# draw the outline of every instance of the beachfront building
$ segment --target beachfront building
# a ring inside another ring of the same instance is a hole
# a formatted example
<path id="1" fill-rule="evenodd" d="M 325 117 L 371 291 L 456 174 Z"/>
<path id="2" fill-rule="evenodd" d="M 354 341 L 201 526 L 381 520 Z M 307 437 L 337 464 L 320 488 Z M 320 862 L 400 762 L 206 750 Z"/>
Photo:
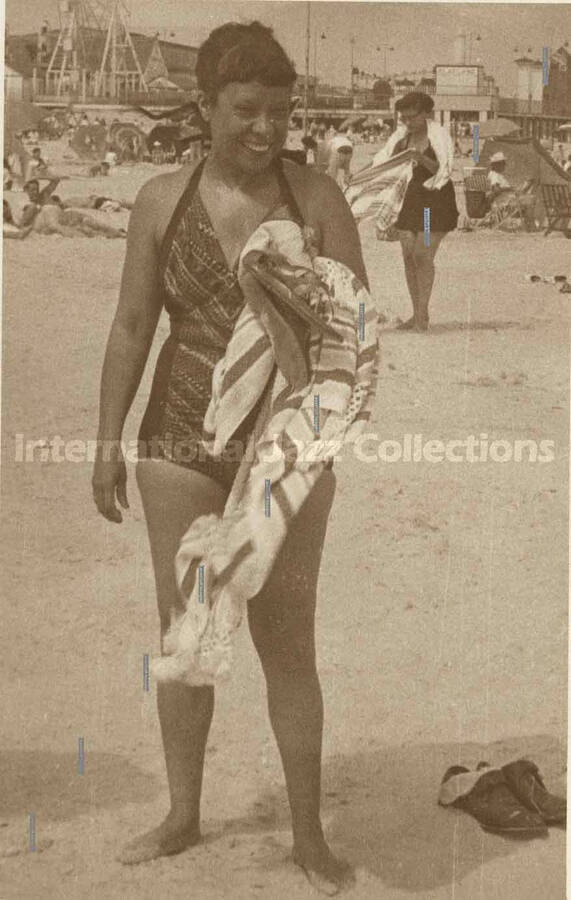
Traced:
<path id="1" fill-rule="evenodd" d="M 113 79 L 109 70 L 101 77 L 102 63 L 105 52 L 107 34 L 105 30 L 84 27 L 81 31 L 81 39 L 77 38 L 77 48 L 61 39 L 61 30 L 50 29 L 44 24 L 38 33 L 6 35 L 6 62 L 31 82 L 31 99 L 45 103 L 52 101 L 57 105 L 64 105 L 71 101 L 78 103 L 101 102 L 142 102 L 150 92 L 145 76 L 151 81 L 155 80 L 164 101 L 180 102 L 181 92 L 191 93 L 196 87 L 195 71 L 197 47 L 134 32 L 129 33 L 129 46 L 125 53 L 129 58 L 129 65 Z M 50 65 L 59 40 L 61 44 L 57 51 L 63 64 L 63 54 L 68 53 L 65 64 Z M 156 90 L 153 99 L 158 100 Z"/>
<path id="2" fill-rule="evenodd" d="M 6 63 L 4 67 L 4 96 L 5 100 L 16 100 L 23 101 L 30 100 L 32 96 L 32 82 L 31 75 L 27 75 L 23 72 L 17 70 Z"/>
<path id="3" fill-rule="evenodd" d="M 412 91 L 420 91 L 431 95 L 434 101 L 435 120 L 446 127 L 456 122 L 482 122 L 496 115 L 498 107 L 498 91 L 493 76 L 487 75 L 481 63 L 469 64 L 455 62 L 450 64 L 439 64 L 430 69 L 394 74 L 389 77 L 393 91 L 391 102 L 391 111 L 397 99 Z"/>
<path id="4" fill-rule="evenodd" d="M 543 102 L 542 111 L 544 115 L 571 117 L 571 54 L 565 45 L 550 54 L 547 82 L 543 89 Z"/>
<path id="5" fill-rule="evenodd" d="M 513 96 L 499 98 L 499 114 L 510 119 L 520 126 L 523 135 L 546 141 L 553 140 L 558 128 L 571 119 L 571 56 L 566 47 L 562 46 L 548 57 L 547 68 L 542 60 L 521 57 L 513 61 L 517 67 L 517 83 Z"/>
<path id="6" fill-rule="evenodd" d="M 347 111 L 353 109 L 353 95 L 350 87 L 342 86 L 335 86 L 321 81 L 314 76 L 310 75 L 308 81 L 308 102 L 312 118 L 322 110 L 324 114 L 324 120 L 333 121 L 337 118 L 343 119 L 347 115 Z M 302 99 L 302 104 L 297 108 L 293 118 L 296 119 L 300 116 L 305 94 L 305 77 L 301 74 L 297 79 L 294 89 L 295 94 Z M 327 114 L 332 111 L 332 118 Z"/>
<path id="7" fill-rule="evenodd" d="M 435 106 L 435 119 L 445 126 L 449 126 L 455 122 L 484 122 L 496 115 L 499 107 L 499 92 L 493 77 L 486 74 L 482 64 L 467 64 L 437 65 L 435 69 L 435 79 L 436 83 L 434 96 Z"/>

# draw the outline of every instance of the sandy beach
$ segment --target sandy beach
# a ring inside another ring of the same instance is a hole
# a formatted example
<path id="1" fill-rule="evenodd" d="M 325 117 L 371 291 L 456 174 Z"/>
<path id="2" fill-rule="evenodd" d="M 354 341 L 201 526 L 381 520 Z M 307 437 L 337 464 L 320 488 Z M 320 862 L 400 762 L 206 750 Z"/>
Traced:
<path id="1" fill-rule="evenodd" d="M 323 800 L 324 824 L 333 848 L 357 866 L 357 885 L 346 897 L 362 900 L 416 897 L 425 900 L 558 900 L 565 896 L 565 831 L 550 827 L 549 838 L 515 842 L 483 832 L 474 818 L 436 805 L 439 784 L 448 765 L 502 764 L 523 756 L 536 761 L 551 791 L 565 792 L 568 568 L 569 297 L 550 284 L 526 284 L 524 273 L 568 274 L 569 245 L 563 235 L 485 233 L 451 233 L 439 252 L 429 335 L 404 333 L 387 324 L 381 331 L 382 359 L 372 438 L 359 459 L 349 452 L 336 465 L 337 489 L 319 585 L 318 653 L 326 710 Z M 208 750 L 203 800 L 204 843 L 176 857 L 126 869 L 113 856 L 124 841 L 159 822 L 169 804 L 152 679 L 145 691 L 142 657 L 158 653 L 158 628 L 151 563 L 141 504 L 129 464 L 129 509 L 120 527 L 98 517 L 91 498 L 91 464 L 67 443 L 68 460 L 54 458 L 55 439 L 83 442 L 96 437 L 99 379 L 105 343 L 116 305 L 125 246 L 121 240 L 32 236 L 4 247 L 2 539 L 5 596 L 1 664 L 4 699 L 0 831 L 0 898 L 169 898 L 296 900 L 315 896 L 290 860 L 289 815 L 279 759 L 267 717 L 262 672 L 245 627 L 238 636 L 234 679 L 219 688 Z M 394 460 L 386 440 L 404 445 L 409 440 L 467 440 L 551 442 L 547 461 L 460 461 Z M 396 318 L 410 315 L 399 245 L 378 242 L 366 225 L 361 234 L 372 290 Z M 157 168 L 142 164 L 102 180 L 69 178 L 59 195 L 98 192 L 130 200 Z M 155 358 L 169 328 L 164 317 L 124 437 L 134 441 L 149 391 Z M 29 814 L 35 814 L 36 851 L 29 852 Z M 25 462 L 25 441 L 46 442 Z M 84 738 L 84 772 L 78 773 L 78 739 Z M 101 214 L 115 224 L 127 222 L 126 214 Z"/>

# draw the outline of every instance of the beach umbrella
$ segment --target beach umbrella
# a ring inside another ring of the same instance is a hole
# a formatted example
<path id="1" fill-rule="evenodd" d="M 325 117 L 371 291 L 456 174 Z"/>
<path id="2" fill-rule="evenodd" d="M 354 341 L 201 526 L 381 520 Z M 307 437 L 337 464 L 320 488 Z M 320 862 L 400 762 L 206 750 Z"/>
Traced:
<path id="1" fill-rule="evenodd" d="M 134 124 L 125 122 L 116 122 L 109 128 L 110 139 L 113 144 L 122 151 L 128 148 L 132 150 L 136 158 L 140 157 L 146 146 L 146 134 Z"/>
<path id="2" fill-rule="evenodd" d="M 123 128 L 132 124 L 128 122 L 118 121 L 113 121 L 108 127 L 108 131 L 110 140 L 114 141 L 116 133 L 117 133 Z"/>
<path id="3" fill-rule="evenodd" d="M 483 138 L 498 137 L 503 137 L 507 135 L 519 133 L 521 129 L 516 123 L 508 119 L 499 117 L 479 124 L 479 137 Z"/>
<path id="4" fill-rule="evenodd" d="M 21 132 L 36 129 L 42 119 L 49 115 L 49 111 L 37 108 L 30 102 L 13 99 L 7 99 L 5 103 L 4 116 L 5 142 L 8 143 L 16 135 Z"/>
<path id="5" fill-rule="evenodd" d="M 337 131 L 342 131 L 346 130 L 349 126 L 355 126 L 362 122 L 366 119 L 366 116 L 360 115 L 351 115 L 344 120 L 339 127 Z"/>
<path id="6" fill-rule="evenodd" d="M 105 126 L 101 125 L 85 125 L 77 128 L 70 142 L 70 146 L 81 158 L 92 159 L 98 159 L 102 157 L 105 151 L 107 142 L 107 130 Z"/>

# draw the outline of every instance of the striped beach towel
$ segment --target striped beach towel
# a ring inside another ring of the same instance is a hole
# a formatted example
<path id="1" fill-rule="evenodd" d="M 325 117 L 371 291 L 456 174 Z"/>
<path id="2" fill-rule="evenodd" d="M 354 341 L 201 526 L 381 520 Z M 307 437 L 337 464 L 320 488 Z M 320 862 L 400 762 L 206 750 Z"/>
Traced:
<path id="1" fill-rule="evenodd" d="M 409 183 L 412 176 L 413 166 L 410 159 L 388 169 L 383 166 L 371 168 L 358 174 L 345 191 L 345 196 L 357 222 L 373 219 L 378 229 L 382 231 L 388 230 L 396 221 L 400 212 Z"/>
<path id="2" fill-rule="evenodd" d="M 376 388 L 378 347 L 376 306 L 368 292 L 347 267 L 326 257 L 309 258 L 300 226 L 290 221 L 272 221 L 259 227 L 242 253 L 242 262 L 250 250 L 279 250 L 290 262 L 312 268 L 324 286 L 330 304 L 333 333 L 325 334 L 312 330 L 308 345 L 306 378 L 300 378 L 301 359 L 291 367 L 278 347 L 280 325 L 264 314 L 260 296 L 253 298 L 252 285 L 242 264 L 238 271 L 246 302 L 224 356 L 214 371 L 212 400 L 204 422 L 205 440 L 214 454 L 223 453 L 229 447 L 233 433 L 259 400 L 262 406 L 250 443 L 222 517 L 211 515 L 197 519 L 183 537 L 176 559 L 176 572 L 186 611 L 172 624 L 164 643 L 164 656 L 153 664 L 158 680 L 178 680 L 190 684 L 211 684 L 231 672 L 233 636 L 242 619 L 248 599 L 257 595 L 268 578 L 289 526 L 321 474 L 327 460 L 335 456 L 342 445 L 360 436 L 370 416 Z"/>

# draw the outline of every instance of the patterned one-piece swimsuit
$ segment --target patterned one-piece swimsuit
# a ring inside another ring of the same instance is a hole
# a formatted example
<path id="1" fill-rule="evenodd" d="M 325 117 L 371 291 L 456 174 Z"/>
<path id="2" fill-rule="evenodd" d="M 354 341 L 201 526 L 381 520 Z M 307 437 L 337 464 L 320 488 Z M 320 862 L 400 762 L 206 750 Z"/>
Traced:
<path id="1" fill-rule="evenodd" d="M 214 367 L 223 356 L 245 302 L 235 270 L 230 270 L 198 190 L 203 163 L 194 172 L 176 208 L 165 234 L 160 256 L 160 275 L 165 307 L 170 317 L 171 331 L 159 354 L 148 404 L 139 433 L 139 456 L 164 459 L 209 476 L 229 490 L 239 467 L 241 455 L 232 451 L 219 460 L 208 454 L 202 443 L 203 420 L 211 398 Z M 278 159 L 275 169 L 280 191 L 280 204 L 265 219 L 288 218 L 303 226 L 303 219 Z M 245 448 L 258 412 L 257 405 L 233 436 L 233 447 Z"/>

